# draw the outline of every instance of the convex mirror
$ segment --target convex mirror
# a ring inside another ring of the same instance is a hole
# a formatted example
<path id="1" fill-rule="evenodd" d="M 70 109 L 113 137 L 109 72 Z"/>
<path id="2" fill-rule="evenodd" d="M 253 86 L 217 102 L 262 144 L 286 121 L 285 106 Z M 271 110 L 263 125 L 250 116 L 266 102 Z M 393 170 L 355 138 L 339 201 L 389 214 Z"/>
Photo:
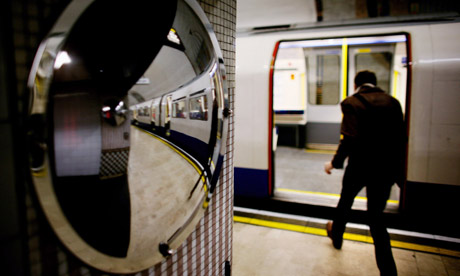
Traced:
<path id="1" fill-rule="evenodd" d="M 67 249 L 87 264 L 100 270 L 115 273 L 132 273 L 151 267 L 172 253 L 188 237 L 204 214 L 219 179 L 225 149 L 228 109 L 223 59 L 214 32 L 199 6 L 194 0 L 158 1 L 143 0 L 123 1 L 91 0 L 73 0 L 38 49 L 29 79 L 31 94 L 29 124 L 29 143 L 30 161 L 33 183 L 38 199 L 50 225 Z"/>

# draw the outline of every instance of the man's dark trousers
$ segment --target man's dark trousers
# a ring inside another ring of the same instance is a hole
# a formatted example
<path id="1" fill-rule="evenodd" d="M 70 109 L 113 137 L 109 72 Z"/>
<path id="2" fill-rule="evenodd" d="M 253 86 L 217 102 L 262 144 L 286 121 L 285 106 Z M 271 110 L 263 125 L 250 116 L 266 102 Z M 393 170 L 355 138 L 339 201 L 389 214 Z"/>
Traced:
<path id="1" fill-rule="evenodd" d="M 342 239 L 349 213 L 353 204 L 355 198 L 362 188 L 366 187 L 367 197 L 367 217 L 372 237 L 374 241 L 375 252 L 377 264 L 382 275 L 397 275 L 396 267 L 392 253 L 391 248 L 389 235 L 384 224 L 383 214 L 394 180 L 388 180 L 382 172 L 378 173 L 367 170 L 363 168 L 363 164 L 351 164 L 349 163 L 344 173 L 341 196 L 336 210 L 336 214 L 333 221 L 332 236 L 334 240 Z"/>

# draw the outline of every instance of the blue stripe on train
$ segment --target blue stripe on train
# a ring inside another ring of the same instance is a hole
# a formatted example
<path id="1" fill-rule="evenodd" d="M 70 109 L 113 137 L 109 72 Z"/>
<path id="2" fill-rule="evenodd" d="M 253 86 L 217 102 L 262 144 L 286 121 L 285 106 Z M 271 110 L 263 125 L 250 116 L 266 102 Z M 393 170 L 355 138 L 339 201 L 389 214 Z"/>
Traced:
<path id="1" fill-rule="evenodd" d="M 208 144 L 198 139 L 179 132 L 178 131 L 170 130 L 170 136 L 166 138 L 186 151 L 201 163 L 203 167 L 206 167 L 208 162 L 209 156 L 210 156 Z"/>
<path id="2" fill-rule="evenodd" d="M 165 135 L 166 129 L 160 126 L 153 128 L 152 125 L 140 122 L 136 122 L 137 125 L 143 129 L 158 135 L 164 138 L 178 147 L 185 151 L 196 159 L 203 167 L 207 167 L 210 154 L 210 150 L 208 144 L 198 139 L 179 132 L 178 131 L 170 130 L 170 135 L 168 136 Z"/>
<path id="3" fill-rule="evenodd" d="M 235 195 L 239 196 L 258 197 L 268 197 L 268 170 L 253 169 L 245 168 L 241 168 L 235 167 L 234 171 L 235 177 L 234 189 Z"/>

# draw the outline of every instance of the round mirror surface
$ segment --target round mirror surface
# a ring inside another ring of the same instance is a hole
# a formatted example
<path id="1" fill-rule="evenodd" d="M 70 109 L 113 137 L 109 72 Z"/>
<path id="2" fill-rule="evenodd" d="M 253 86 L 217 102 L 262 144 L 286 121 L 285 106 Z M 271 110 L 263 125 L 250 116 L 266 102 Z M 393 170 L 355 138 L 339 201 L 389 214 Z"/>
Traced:
<path id="1" fill-rule="evenodd" d="M 87 264 L 100 270 L 116 273 L 132 273 L 151 267 L 172 253 L 188 237 L 204 214 L 218 181 L 225 148 L 228 109 L 223 60 L 215 36 L 205 15 L 194 0 L 165 1 L 136 1 L 75 0 L 70 4 L 39 48 L 30 76 L 31 102 L 29 121 L 30 163 L 35 191 L 47 219 L 60 240 L 70 251 Z"/>

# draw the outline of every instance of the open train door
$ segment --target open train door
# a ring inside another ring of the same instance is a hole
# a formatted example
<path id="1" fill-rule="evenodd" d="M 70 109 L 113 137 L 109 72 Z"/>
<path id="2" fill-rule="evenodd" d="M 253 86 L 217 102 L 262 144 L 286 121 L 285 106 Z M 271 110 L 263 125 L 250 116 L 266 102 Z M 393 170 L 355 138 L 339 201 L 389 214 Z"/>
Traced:
<path id="1" fill-rule="evenodd" d="M 409 58 L 408 54 L 408 38 L 407 34 L 397 34 L 393 35 L 350 38 L 348 48 L 348 62 L 349 66 L 348 73 L 348 95 L 355 94 L 354 81 L 354 77 L 359 71 L 368 70 L 375 72 L 377 79 L 377 85 L 388 94 L 396 98 L 400 102 L 403 114 L 407 122 L 406 107 L 406 98 L 409 91 L 408 84 L 408 77 L 409 71 L 408 62 Z M 398 185 L 394 185 L 392 189 L 392 194 L 388 204 L 395 206 L 391 209 L 396 209 L 404 200 L 404 190 L 399 189 Z"/>
<path id="2" fill-rule="evenodd" d="M 331 159 L 340 141 L 340 126 L 342 116 L 340 102 L 347 97 L 354 94 L 354 77 L 359 70 L 370 70 L 376 73 L 378 81 L 377 85 L 400 101 L 404 113 L 406 109 L 406 94 L 409 90 L 408 71 L 408 35 L 403 33 L 392 34 L 297 40 L 281 40 L 276 46 L 273 63 L 272 86 L 274 122 L 273 126 L 279 130 L 278 147 L 273 147 L 272 163 L 275 192 L 276 197 L 291 200 L 307 201 L 313 205 L 335 206 L 339 197 L 343 170 L 336 170 L 333 176 L 322 175 L 323 164 Z M 404 196 L 395 185 L 388 206 L 395 212 Z M 357 208 L 365 208 L 367 200 L 363 190 Z"/>
<path id="3" fill-rule="evenodd" d="M 166 136 L 170 136 L 170 126 L 172 107 L 172 96 L 170 95 L 168 95 L 162 103 L 162 110 L 164 111 L 162 115 L 161 114 L 164 123 L 163 123 L 165 134 Z"/>
<path id="4" fill-rule="evenodd" d="M 349 46 L 349 77 L 348 86 L 349 84 L 348 94 L 351 95 L 354 93 L 354 77 L 358 71 L 369 70 L 376 73 L 377 81 L 377 86 L 384 90 L 388 94 L 398 99 L 404 112 L 405 108 L 407 88 L 407 52 L 405 39 L 405 35 L 398 35 L 382 43 L 377 36 L 372 42 L 372 44 L 364 44 L 364 41 L 360 44 Z"/>

